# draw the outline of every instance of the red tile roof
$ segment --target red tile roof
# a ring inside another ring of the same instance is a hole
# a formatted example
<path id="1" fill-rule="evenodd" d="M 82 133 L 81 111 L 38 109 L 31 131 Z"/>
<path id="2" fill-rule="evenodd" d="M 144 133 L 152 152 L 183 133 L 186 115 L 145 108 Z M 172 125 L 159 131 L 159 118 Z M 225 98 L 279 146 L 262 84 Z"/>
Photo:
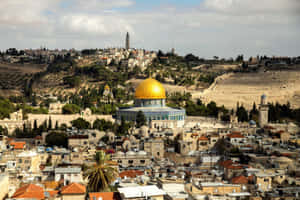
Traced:
<path id="1" fill-rule="evenodd" d="M 243 134 L 242 136 L 241 133 L 234 133 L 233 131 L 233 133 L 226 135 L 230 138 L 244 138 Z"/>
<path id="2" fill-rule="evenodd" d="M 236 184 L 248 184 L 248 178 L 242 175 L 240 176 L 234 177 L 231 179 L 231 183 Z"/>
<path id="3" fill-rule="evenodd" d="M 24 149 L 26 144 L 26 142 L 10 142 L 10 146 L 13 146 L 14 149 Z"/>
<path id="4" fill-rule="evenodd" d="M 89 193 L 89 199 L 92 200 L 99 200 L 99 198 L 102 198 L 102 200 L 119 200 L 121 199 L 119 193 L 117 192 L 97 192 L 93 193 Z"/>
<path id="5" fill-rule="evenodd" d="M 198 140 L 207 141 L 208 141 L 208 138 L 205 136 L 200 136 L 202 137 L 198 138 Z"/>
<path id="6" fill-rule="evenodd" d="M 34 138 L 37 140 L 42 140 L 43 139 L 42 136 L 39 135 Z"/>
<path id="7" fill-rule="evenodd" d="M 126 177 L 130 178 L 134 178 L 136 177 L 144 174 L 144 172 L 139 170 L 128 170 L 121 172 L 119 175 L 119 177 L 123 178 Z"/>
<path id="8" fill-rule="evenodd" d="M 61 192 L 61 194 L 85 194 L 86 190 L 86 187 L 85 186 L 78 183 L 72 183 L 66 186 L 62 187 Z"/>
<path id="9" fill-rule="evenodd" d="M 24 198 L 39 199 L 37 200 L 43 199 L 45 198 L 44 193 L 44 189 L 41 187 L 33 184 L 29 184 L 19 188 L 13 195 L 12 198 Z"/>
<path id="10" fill-rule="evenodd" d="M 234 162 L 231 160 L 228 160 L 220 162 L 220 165 L 224 167 L 225 167 L 232 164 Z"/>

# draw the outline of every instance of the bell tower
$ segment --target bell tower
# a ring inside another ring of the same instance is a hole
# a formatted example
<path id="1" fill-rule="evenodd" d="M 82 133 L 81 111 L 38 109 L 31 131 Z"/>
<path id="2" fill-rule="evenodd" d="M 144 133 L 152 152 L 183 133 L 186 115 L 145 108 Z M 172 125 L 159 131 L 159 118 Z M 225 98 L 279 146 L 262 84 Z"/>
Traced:
<path id="1" fill-rule="evenodd" d="M 130 47 L 130 39 L 128 31 L 126 35 L 125 48 L 128 50 Z"/>
<path id="2" fill-rule="evenodd" d="M 268 115 L 269 107 L 266 101 L 266 95 L 263 94 L 261 97 L 261 102 L 259 106 L 259 123 L 260 127 L 263 127 L 268 124 Z"/>

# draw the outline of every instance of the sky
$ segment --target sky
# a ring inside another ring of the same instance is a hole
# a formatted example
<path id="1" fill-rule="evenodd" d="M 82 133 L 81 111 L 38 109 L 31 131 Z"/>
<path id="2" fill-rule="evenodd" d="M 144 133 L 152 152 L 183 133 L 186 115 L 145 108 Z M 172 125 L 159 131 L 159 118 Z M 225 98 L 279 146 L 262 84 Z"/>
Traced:
<path id="1" fill-rule="evenodd" d="M 235 58 L 238 54 L 242 54 L 246 57 L 259 55 L 278 56 L 300 56 L 300 0 L 15 0 L 0 0 L 0 49 L 4 50 L 11 47 L 19 49 L 45 47 L 51 49 L 68 49 L 73 48 L 77 49 L 94 48 L 125 47 L 125 34 L 129 31 L 131 47 L 144 49 L 170 51 L 172 47 L 180 55 L 191 53 L 202 58 L 211 58 L 215 56 L 222 58 Z"/>

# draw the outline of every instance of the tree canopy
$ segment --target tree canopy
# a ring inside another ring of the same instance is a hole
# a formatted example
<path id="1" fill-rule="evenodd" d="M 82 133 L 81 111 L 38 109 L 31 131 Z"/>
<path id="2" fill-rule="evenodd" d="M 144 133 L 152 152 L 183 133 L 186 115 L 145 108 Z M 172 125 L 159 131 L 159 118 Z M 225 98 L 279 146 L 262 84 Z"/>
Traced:
<path id="1" fill-rule="evenodd" d="M 71 121 L 72 126 L 76 127 L 78 129 L 87 129 L 91 127 L 90 123 L 82 118 L 78 118 L 78 119 Z"/>
<path id="2" fill-rule="evenodd" d="M 79 113 L 80 111 L 80 107 L 78 105 L 72 104 L 65 104 L 67 105 L 63 106 L 62 111 L 63 114 L 72 114 Z"/>
<path id="3" fill-rule="evenodd" d="M 52 132 L 46 136 L 46 142 L 47 146 L 62 146 L 66 148 L 68 147 L 68 137 L 66 133 L 62 132 Z"/>
<path id="4" fill-rule="evenodd" d="M 143 112 L 142 111 L 138 111 L 137 115 L 136 116 L 136 127 L 139 128 L 144 125 L 146 125 L 146 118 Z"/>

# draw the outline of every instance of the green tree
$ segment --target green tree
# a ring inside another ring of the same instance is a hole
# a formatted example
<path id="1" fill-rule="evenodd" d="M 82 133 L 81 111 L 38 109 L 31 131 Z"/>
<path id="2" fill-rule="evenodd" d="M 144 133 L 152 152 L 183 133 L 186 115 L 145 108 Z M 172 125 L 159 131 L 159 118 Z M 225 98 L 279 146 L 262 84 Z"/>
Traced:
<path id="1" fill-rule="evenodd" d="M 121 118 L 121 123 L 118 127 L 117 131 L 117 135 L 127 135 L 128 133 L 128 131 L 130 127 L 129 123 L 126 123 L 126 122 L 123 116 Z"/>
<path id="2" fill-rule="evenodd" d="M 52 128 L 52 120 L 50 116 L 48 123 L 48 130 L 51 130 Z"/>
<path id="3" fill-rule="evenodd" d="M 144 125 L 146 125 L 146 118 L 143 112 L 142 111 L 138 111 L 137 115 L 136 116 L 136 127 L 139 128 Z"/>
<path id="4" fill-rule="evenodd" d="M 37 124 L 37 120 L 35 119 L 34 121 L 33 130 L 37 130 L 38 128 Z"/>
<path id="5" fill-rule="evenodd" d="M 99 129 L 97 130 L 103 131 L 112 130 L 113 126 L 113 124 L 109 121 L 107 121 L 103 119 L 96 119 L 93 124 L 93 129 Z"/>
<path id="6" fill-rule="evenodd" d="M 91 167 L 88 168 L 84 173 L 84 177 L 88 179 L 88 191 L 91 192 L 110 191 L 110 184 L 117 178 L 118 174 L 117 169 L 111 166 L 108 161 L 110 160 L 110 156 L 105 154 L 103 151 L 98 151 L 95 156 L 96 164 Z"/>
<path id="7" fill-rule="evenodd" d="M 62 110 L 63 114 L 72 114 L 79 113 L 80 111 L 80 107 L 74 104 L 65 104 L 67 105 L 63 106 Z"/>
<path id="8" fill-rule="evenodd" d="M 9 114 L 15 111 L 15 106 L 7 99 L 1 98 L 0 96 L 0 119 L 7 118 L 9 118 Z"/>
<path id="9" fill-rule="evenodd" d="M 66 148 L 68 147 L 68 138 L 66 133 L 62 132 L 52 132 L 46 136 L 46 142 L 47 146 L 62 146 Z"/>
<path id="10" fill-rule="evenodd" d="M 242 106 L 238 107 L 238 108 L 236 112 L 236 116 L 238 117 L 238 121 L 243 122 L 247 121 L 249 120 L 247 111 L 246 110 L 243 106 Z"/>
<path id="11" fill-rule="evenodd" d="M 91 127 L 89 122 L 85 120 L 82 118 L 78 118 L 78 119 L 71 121 L 72 126 L 76 127 L 78 129 L 87 129 Z"/>
<path id="12" fill-rule="evenodd" d="M 3 128 L 0 124 L 0 134 L 3 135 L 8 135 L 8 132 L 6 128 Z"/>
<path id="13" fill-rule="evenodd" d="M 67 76 L 69 77 L 65 77 L 63 80 L 65 85 L 66 84 L 69 85 L 71 87 L 78 87 L 81 83 L 81 78 L 78 76 L 72 77 L 74 76 Z"/>
<path id="14" fill-rule="evenodd" d="M 58 130 L 59 129 L 58 122 L 59 121 L 56 121 L 55 126 L 55 130 Z"/>

